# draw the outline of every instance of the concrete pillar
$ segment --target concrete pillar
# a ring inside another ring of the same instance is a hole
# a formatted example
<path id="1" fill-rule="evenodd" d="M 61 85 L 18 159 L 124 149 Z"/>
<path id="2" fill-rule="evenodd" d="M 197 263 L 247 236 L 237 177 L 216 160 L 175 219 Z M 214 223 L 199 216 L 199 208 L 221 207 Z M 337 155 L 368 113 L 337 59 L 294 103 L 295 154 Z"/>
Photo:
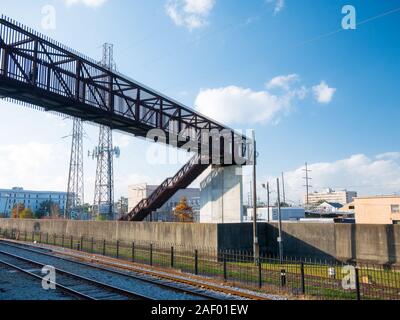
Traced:
<path id="1" fill-rule="evenodd" d="M 240 166 L 230 166 L 226 167 L 216 166 L 211 166 L 207 171 L 207 175 L 200 185 L 200 223 L 239 223 L 243 222 L 243 189 L 242 170 Z"/>

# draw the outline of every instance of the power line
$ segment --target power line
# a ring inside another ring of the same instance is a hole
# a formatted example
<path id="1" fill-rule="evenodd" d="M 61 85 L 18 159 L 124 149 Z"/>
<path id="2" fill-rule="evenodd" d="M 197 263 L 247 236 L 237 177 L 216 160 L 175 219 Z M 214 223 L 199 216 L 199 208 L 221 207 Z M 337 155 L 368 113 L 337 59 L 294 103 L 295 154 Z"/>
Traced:
<path id="1" fill-rule="evenodd" d="M 307 40 L 301 43 L 294 47 L 298 47 L 320 40 L 326 38 L 344 31 L 346 30 L 342 28 L 335 30 L 315 37 L 309 40 Z M 389 15 L 395 13 L 400 12 L 400 7 L 397 7 L 397 8 L 387 11 L 372 17 L 366 19 L 361 21 L 362 22 L 357 23 L 357 27 L 365 24 L 378 19 Z"/>

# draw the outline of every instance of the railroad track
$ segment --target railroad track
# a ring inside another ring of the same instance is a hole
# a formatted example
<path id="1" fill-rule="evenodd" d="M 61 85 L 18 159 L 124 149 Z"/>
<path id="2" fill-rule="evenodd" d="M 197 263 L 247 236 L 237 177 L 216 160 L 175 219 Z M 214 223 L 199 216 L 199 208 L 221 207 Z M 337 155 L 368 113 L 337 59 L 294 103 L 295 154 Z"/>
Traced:
<path id="1" fill-rule="evenodd" d="M 127 273 L 108 269 L 113 268 L 136 273 L 176 284 L 180 284 L 191 287 L 196 288 L 201 291 L 206 291 L 229 296 L 229 300 L 236 298 L 251 300 L 285 300 L 288 298 L 281 295 L 252 293 L 251 290 L 240 290 L 227 286 L 213 283 L 205 280 L 200 277 L 192 275 L 188 278 L 172 270 L 164 270 L 153 267 L 150 270 L 148 267 L 125 261 L 118 260 L 114 258 L 107 257 L 70 250 L 70 252 L 62 252 L 58 250 L 54 250 L 54 246 L 42 246 L 53 253 L 51 254 L 31 249 L 33 245 L 2 239 L 0 243 L 6 245 L 18 248 L 22 247 L 27 250 L 78 264 L 116 273 L 131 276 Z M 215 299 L 208 293 L 199 295 L 209 299 Z M 74 259 L 77 259 L 81 261 L 72 260 L 58 256 L 53 256 L 54 253 Z M 97 266 L 93 266 L 93 262 L 106 267 Z M 150 281 L 151 282 L 160 285 L 159 281 Z M 172 288 L 167 284 L 161 284 L 166 286 Z M 136 278 L 146 281 L 140 277 Z M 194 294 L 193 290 L 188 292 Z"/>
<path id="2" fill-rule="evenodd" d="M 153 300 L 152 298 L 107 284 L 56 268 L 54 268 L 56 275 L 56 281 L 48 281 L 58 289 L 83 300 Z M 0 263 L 25 274 L 37 280 L 43 281 L 42 268 L 47 265 L 45 264 L 0 250 Z"/>
<path id="3" fill-rule="evenodd" d="M 120 271 L 104 267 L 70 259 L 62 257 L 49 253 L 38 250 L 32 249 L 31 246 L 24 244 L 12 244 L 1 240 L 0 244 L 33 253 L 74 264 L 84 266 L 89 268 L 98 270 L 112 274 L 125 277 L 128 279 L 132 279 L 137 280 L 151 284 L 159 287 L 163 287 L 176 292 L 180 292 L 191 295 L 200 297 L 204 299 L 211 300 L 218 300 L 216 297 L 209 293 L 205 293 L 203 289 L 199 289 L 198 287 L 194 287 L 190 289 L 176 286 L 172 284 L 173 282 L 169 279 L 170 283 L 162 282 L 154 280 L 130 273 Z M 181 284 L 189 285 L 189 283 L 183 283 Z"/>

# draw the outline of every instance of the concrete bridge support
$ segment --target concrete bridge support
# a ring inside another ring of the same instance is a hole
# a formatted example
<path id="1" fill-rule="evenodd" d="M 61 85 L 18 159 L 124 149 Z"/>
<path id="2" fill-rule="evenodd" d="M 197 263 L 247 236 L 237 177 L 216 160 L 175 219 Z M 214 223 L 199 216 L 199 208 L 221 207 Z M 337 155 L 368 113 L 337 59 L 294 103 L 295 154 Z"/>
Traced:
<path id="1" fill-rule="evenodd" d="M 239 223 L 243 222 L 243 189 L 242 168 L 239 166 L 230 166 L 226 167 L 220 166 L 212 166 L 206 171 L 207 175 L 206 178 L 201 182 L 200 201 L 200 223 Z"/>

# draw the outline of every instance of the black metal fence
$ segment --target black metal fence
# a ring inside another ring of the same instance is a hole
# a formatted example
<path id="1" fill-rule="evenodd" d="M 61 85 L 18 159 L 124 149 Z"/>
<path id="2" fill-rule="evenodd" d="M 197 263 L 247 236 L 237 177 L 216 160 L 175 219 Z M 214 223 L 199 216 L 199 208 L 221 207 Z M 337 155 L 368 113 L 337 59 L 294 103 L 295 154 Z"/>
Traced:
<path id="1" fill-rule="evenodd" d="M 293 259 L 280 260 L 275 258 L 263 256 L 255 261 L 251 252 L 227 250 L 219 251 L 213 248 L 193 248 L 163 243 L 154 243 L 139 241 L 128 243 L 120 241 L 110 241 L 106 239 L 99 239 L 51 234 L 47 233 L 0 229 L 0 237 L 28 242 L 33 242 L 58 246 L 133 262 L 168 269 L 174 269 L 186 273 L 208 277 L 213 280 L 266 293 L 287 295 L 314 299 L 367 300 L 400 300 L 400 269 L 393 266 L 373 265 L 364 264 L 348 265 L 339 262 L 305 261 Z"/>

